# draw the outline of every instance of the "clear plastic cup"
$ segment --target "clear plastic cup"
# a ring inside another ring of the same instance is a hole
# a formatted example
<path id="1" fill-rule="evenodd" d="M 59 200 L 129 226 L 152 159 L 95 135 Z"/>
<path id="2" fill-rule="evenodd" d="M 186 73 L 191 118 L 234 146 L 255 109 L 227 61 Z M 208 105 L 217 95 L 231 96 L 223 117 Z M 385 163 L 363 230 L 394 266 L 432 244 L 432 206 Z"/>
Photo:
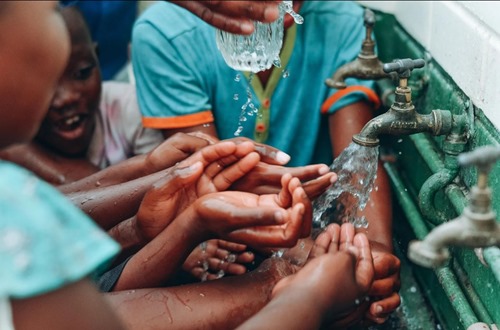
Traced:
<path id="1" fill-rule="evenodd" d="M 249 71 L 254 73 L 269 69 L 274 64 L 279 63 L 279 56 L 283 42 L 284 28 L 283 23 L 285 14 L 291 6 L 291 1 L 283 1 L 279 6 L 280 15 L 278 19 L 271 23 L 262 23 L 254 20 L 255 31 L 250 35 L 245 36 L 230 33 L 216 29 L 216 40 L 217 46 L 227 64 L 233 69 L 243 71 Z"/>

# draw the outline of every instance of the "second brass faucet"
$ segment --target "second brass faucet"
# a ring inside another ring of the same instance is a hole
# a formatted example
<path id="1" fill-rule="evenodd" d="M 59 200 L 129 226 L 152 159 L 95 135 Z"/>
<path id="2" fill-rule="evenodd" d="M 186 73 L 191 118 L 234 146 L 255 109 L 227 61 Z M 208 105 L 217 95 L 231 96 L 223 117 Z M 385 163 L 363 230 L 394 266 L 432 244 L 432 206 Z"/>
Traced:
<path id="1" fill-rule="evenodd" d="M 398 59 L 392 62 L 384 64 L 382 69 L 387 73 L 396 73 L 399 77 L 399 85 L 395 91 L 395 102 L 387 112 L 372 119 L 364 126 L 360 133 L 353 136 L 353 142 L 363 146 L 375 147 L 379 145 L 379 135 L 383 134 L 402 135 L 407 135 L 424 132 L 428 132 L 434 135 L 440 135 L 449 134 L 452 130 L 454 120 L 450 110 L 432 110 L 430 114 L 423 115 L 416 112 L 412 100 L 411 89 L 408 85 L 408 79 L 413 69 L 422 68 L 425 64 L 424 59 Z"/>
<path id="2" fill-rule="evenodd" d="M 345 78 L 352 77 L 365 80 L 374 80 L 386 77 L 389 75 L 383 71 L 381 62 L 375 52 L 375 42 L 372 38 L 372 33 L 375 22 L 375 14 L 371 10 L 367 8 L 364 14 L 364 24 L 366 28 L 366 36 L 362 44 L 361 50 L 356 59 L 340 67 L 335 73 L 332 78 L 328 78 L 325 82 L 326 85 L 331 88 L 342 89 L 346 88 Z"/>

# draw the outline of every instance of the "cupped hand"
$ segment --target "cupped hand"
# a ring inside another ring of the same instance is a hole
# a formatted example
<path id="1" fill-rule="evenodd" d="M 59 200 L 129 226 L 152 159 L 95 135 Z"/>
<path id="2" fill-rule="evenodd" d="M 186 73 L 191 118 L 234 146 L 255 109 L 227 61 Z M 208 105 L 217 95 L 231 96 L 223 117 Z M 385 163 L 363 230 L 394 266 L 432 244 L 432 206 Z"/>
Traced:
<path id="1" fill-rule="evenodd" d="M 201 281 L 217 279 L 225 275 L 240 275 L 246 273 L 247 269 L 245 265 L 253 261 L 255 257 L 253 253 L 247 250 L 247 245 L 216 239 L 212 239 L 197 246 L 184 262 L 182 268 Z"/>
<path id="2" fill-rule="evenodd" d="M 157 235 L 179 214 L 199 197 L 206 194 L 225 190 L 234 181 L 249 171 L 259 162 L 260 158 L 253 150 L 253 144 L 242 144 L 238 146 L 231 142 L 223 141 L 203 148 L 175 166 L 166 170 L 163 176 L 145 195 L 138 210 L 136 224 L 138 235 L 147 242 Z"/>
<path id="3" fill-rule="evenodd" d="M 206 233 L 210 236 L 258 247 L 290 247 L 296 244 L 298 239 L 309 234 L 312 215 L 312 209 L 310 203 L 298 179 L 287 174 L 282 177 L 282 189 L 279 194 L 259 195 L 243 192 L 225 192 L 209 194 L 199 198 L 193 205 L 197 215 L 192 230 L 202 233 Z"/>
<path id="4" fill-rule="evenodd" d="M 265 194 L 276 193 L 280 188 L 280 179 L 286 172 L 302 181 L 303 187 L 310 199 L 313 199 L 321 194 L 336 181 L 337 177 L 335 173 L 329 171 L 329 167 L 324 164 L 317 164 L 300 167 L 287 167 L 269 164 L 261 161 L 250 172 L 234 183 L 231 187 L 232 190 L 246 191 L 258 194 Z"/>
<path id="5" fill-rule="evenodd" d="M 330 318 L 345 314 L 346 310 L 351 309 L 359 301 L 363 300 L 370 288 L 373 280 L 374 272 L 369 242 L 366 236 L 362 233 L 356 234 L 351 224 L 343 224 L 342 227 L 336 224 L 328 225 L 326 230 L 318 236 L 311 249 L 308 260 L 303 268 L 297 271 L 297 273 L 282 280 L 276 285 L 273 291 L 273 297 L 300 287 L 302 298 L 311 297 L 317 307 L 321 309 L 323 313 L 330 316 L 325 321 L 330 324 Z"/>

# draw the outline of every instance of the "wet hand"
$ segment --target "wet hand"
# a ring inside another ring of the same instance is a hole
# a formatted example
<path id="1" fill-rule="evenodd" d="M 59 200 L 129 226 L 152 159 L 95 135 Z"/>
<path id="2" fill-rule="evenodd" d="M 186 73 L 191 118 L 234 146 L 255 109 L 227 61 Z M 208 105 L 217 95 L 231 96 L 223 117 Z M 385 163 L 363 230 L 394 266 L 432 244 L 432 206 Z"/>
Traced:
<path id="1" fill-rule="evenodd" d="M 137 234 L 146 242 L 155 237 L 179 214 L 189 205 L 202 195 L 225 190 L 230 185 L 237 179 L 252 169 L 260 160 L 258 154 L 254 153 L 252 144 L 242 144 L 238 146 L 231 142 L 220 142 L 201 149 L 190 157 L 165 171 L 162 178 L 146 193 L 141 203 L 136 219 Z"/>
<path id="2" fill-rule="evenodd" d="M 336 174 L 330 171 L 328 166 L 324 164 L 317 164 L 300 167 L 287 167 L 259 162 L 251 171 L 233 184 L 230 189 L 250 192 L 258 194 L 266 194 L 279 192 L 280 186 L 280 180 L 282 175 L 288 173 L 302 181 L 303 187 L 310 199 L 313 199 L 321 194 L 337 180 Z"/>
<path id="3" fill-rule="evenodd" d="M 183 7 L 199 17 L 203 20 L 217 28 L 231 33 L 248 35 L 254 31 L 253 20 L 269 23 L 277 19 L 279 15 L 278 4 L 281 1 L 171 1 L 171 2 Z"/>
<path id="4" fill-rule="evenodd" d="M 293 282 L 303 287 L 302 297 L 310 297 L 314 299 L 314 304 L 327 315 L 338 318 L 356 305 L 356 301 L 362 301 L 368 292 L 373 280 L 374 271 L 370 247 L 367 237 L 363 234 L 355 234 L 354 227 L 350 224 L 338 225 L 332 223 L 315 241 L 305 266 L 295 274 L 280 281 L 273 291 L 273 295 L 279 295 L 287 286 L 289 291 L 293 290 Z M 330 324 L 331 320 L 325 320 Z"/>
<path id="5" fill-rule="evenodd" d="M 201 281 L 217 279 L 225 275 L 240 275 L 246 273 L 247 269 L 245 265 L 253 261 L 255 257 L 253 253 L 247 250 L 247 246 L 245 245 L 217 239 L 213 239 L 203 243 L 196 247 L 183 264 L 182 268 Z"/>
<path id="6" fill-rule="evenodd" d="M 298 179 L 288 174 L 282 177 L 282 189 L 279 194 L 258 195 L 244 192 L 225 192 L 209 194 L 199 198 L 193 205 L 196 215 L 193 219 L 191 230 L 201 233 L 206 233 L 210 236 L 258 247 L 290 247 L 296 244 L 297 240 L 308 235 L 310 230 L 312 215 L 312 207 Z"/>
<path id="7" fill-rule="evenodd" d="M 400 260 L 381 244 L 371 241 L 375 272 L 375 280 L 369 293 L 371 303 L 369 309 L 366 313 L 365 317 L 369 323 L 373 323 L 380 324 L 386 321 L 390 314 L 399 306 L 401 301 L 398 293 L 400 288 Z"/>
<path id="8" fill-rule="evenodd" d="M 192 134 L 176 133 L 167 139 L 154 149 L 147 154 L 145 163 L 146 165 L 145 173 L 153 173 L 168 168 L 185 159 L 210 143 L 207 139 Z"/>

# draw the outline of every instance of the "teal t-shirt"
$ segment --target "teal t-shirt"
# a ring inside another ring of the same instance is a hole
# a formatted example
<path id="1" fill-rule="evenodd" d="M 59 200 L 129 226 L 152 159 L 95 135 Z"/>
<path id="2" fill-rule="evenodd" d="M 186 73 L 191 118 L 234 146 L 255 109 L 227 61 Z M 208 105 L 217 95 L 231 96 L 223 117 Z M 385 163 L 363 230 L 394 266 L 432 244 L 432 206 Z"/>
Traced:
<path id="1" fill-rule="evenodd" d="M 194 126 L 214 121 L 220 139 L 233 138 L 240 125 L 241 135 L 255 139 L 261 129 L 266 132 L 262 142 L 278 148 L 291 155 L 290 166 L 300 166 L 313 163 L 331 163 L 333 158 L 328 125 L 328 115 L 354 102 L 369 99 L 362 89 L 352 88 L 329 107 L 325 115 L 320 112 L 323 103 L 337 91 L 326 86 L 324 82 L 342 65 L 356 59 L 366 32 L 363 22 L 363 8 L 354 2 L 340 1 L 304 1 L 300 10 L 305 22 L 301 25 L 295 25 L 287 30 L 281 54 L 282 67 L 274 69 L 266 88 L 262 88 L 258 78 L 234 70 L 228 67 L 216 45 L 214 28 L 181 7 L 165 2 L 158 3 L 147 9 L 134 25 L 132 43 L 132 57 L 140 108 L 143 115 L 143 124 L 148 127 L 166 129 Z M 374 82 L 350 78 L 346 81 L 348 86 L 362 86 L 371 90 Z M 248 103 L 244 115 L 245 120 L 241 121 L 242 109 L 248 101 L 247 92 L 249 85 L 251 93 L 251 104 L 260 111 L 254 114 Z"/>
<path id="2" fill-rule="evenodd" d="M 26 298 L 52 291 L 90 275 L 91 276 L 106 266 L 119 251 L 120 247 L 100 229 L 80 210 L 71 204 L 66 198 L 50 185 L 38 179 L 35 175 L 9 162 L 0 161 L 0 297 Z"/>

